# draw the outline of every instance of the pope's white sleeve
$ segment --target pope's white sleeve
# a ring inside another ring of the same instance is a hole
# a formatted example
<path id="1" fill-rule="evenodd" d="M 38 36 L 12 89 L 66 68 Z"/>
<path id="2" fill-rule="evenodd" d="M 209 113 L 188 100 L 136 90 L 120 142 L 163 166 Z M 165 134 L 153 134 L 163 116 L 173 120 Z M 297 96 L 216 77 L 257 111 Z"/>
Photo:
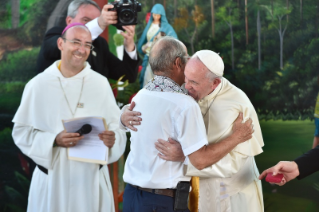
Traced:
<path id="1" fill-rule="evenodd" d="M 196 176 L 210 178 L 214 177 L 215 178 L 226 178 L 231 177 L 238 172 L 248 158 L 248 156 L 242 154 L 235 151 L 232 151 L 229 153 L 216 163 L 211 166 L 205 168 L 201 170 L 196 169 L 191 163 L 190 161 L 189 161 L 187 169 L 187 176 Z"/>
<path id="2" fill-rule="evenodd" d="M 56 134 L 48 132 L 41 131 L 30 126 L 25 125 L 17 123 L 13 126 L 12 136 L 15 143 L 24 154 L 32 159 L 35 163 L 44 167 L 48 169 L 52 169 L 54 158 L 57 154 L 58 151 L 57 148 L 53 148 L 53 144 L 56 137 Z"/>
<path id="3" fill-rule="evenodd" d="M 91 32 L 92 40 L 95 40 L 103 31 L 98 24 L 98 18 L 95 19 L 87 23 L 86 25 L 90 32 Z"/>

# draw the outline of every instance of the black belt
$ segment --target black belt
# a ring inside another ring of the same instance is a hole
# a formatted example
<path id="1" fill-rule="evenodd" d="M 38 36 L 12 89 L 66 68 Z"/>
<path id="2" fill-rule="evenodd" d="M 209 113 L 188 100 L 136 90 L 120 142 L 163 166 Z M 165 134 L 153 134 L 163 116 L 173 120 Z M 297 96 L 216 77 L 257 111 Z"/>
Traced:
<path id="1" fill-rule="evenodd" d="M 175 197 L 175 195 L 176 189 L 155 189 L 143 188 L 133 185 L 129 184 L 132 186 L 140 190 L 156 194 L 161 195 L 163 195 L 171 197 Z"/>
<path id="2" fill-rule="evenodd" d="M 47 169 L 40 165 L 37 165 L 40 170 L 45 174 L 48 174 L 48 169 Z M 100 165 L 99 169 L 101 169 L 103 166 L 104 165 Z"/>

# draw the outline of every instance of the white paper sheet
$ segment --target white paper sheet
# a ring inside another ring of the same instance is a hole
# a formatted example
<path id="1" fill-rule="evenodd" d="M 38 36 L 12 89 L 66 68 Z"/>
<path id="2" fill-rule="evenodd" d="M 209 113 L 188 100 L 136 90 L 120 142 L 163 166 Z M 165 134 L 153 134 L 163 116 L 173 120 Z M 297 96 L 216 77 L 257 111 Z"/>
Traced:
<path id="1" fill-rule="evenodd" d="M 89 133 L 84 135 L 84 138 L 78 142 L 76 146 L 68 148 L 69 159 L 87 162 L 103 164 L 107 164 L 108 152 L 108 147 L 105 146 L 102 140 L 99 139 L 98 134 L 107 129 L 105 125 L 105 120 L 101 117 L 82 117 L 84 118 L 79 118 L 68 120 L 63 120 L 64 127 L 67 132 L 75 132 L 81 128 L 85 124 L 90 124 L 92 127 L 92 131 Z"/>

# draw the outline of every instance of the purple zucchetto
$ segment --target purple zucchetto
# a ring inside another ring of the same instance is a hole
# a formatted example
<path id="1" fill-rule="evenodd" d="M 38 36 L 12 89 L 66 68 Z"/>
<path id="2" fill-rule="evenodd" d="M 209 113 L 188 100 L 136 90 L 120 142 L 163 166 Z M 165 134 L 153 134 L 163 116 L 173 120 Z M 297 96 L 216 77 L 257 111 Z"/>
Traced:
<path id="1" fill-rule="evenodd" d="M 77 26 L 85 26 L 83 27 L 87 28 L 84 24 L 80 23 L 70 23 L 72 24 L 67 25 L 63 31 L 61 35 L 63 35 L 66 31 L 72 27 Z"/>

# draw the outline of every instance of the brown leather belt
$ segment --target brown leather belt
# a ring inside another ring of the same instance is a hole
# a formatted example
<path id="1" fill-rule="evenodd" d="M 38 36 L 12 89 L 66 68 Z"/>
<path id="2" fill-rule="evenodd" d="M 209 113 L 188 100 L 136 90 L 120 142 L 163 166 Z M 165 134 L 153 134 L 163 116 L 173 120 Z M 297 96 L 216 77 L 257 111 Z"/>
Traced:
<path id="1" fill-rule="evenodd" d="M 132 186 L 140 190 L 156 194 L 161 195 L 163 195 L 171 197 L 175 197 L 175 193 L 176 189 L 155 189 L 143 188 L 133 185 L 129 184 Z"/>

